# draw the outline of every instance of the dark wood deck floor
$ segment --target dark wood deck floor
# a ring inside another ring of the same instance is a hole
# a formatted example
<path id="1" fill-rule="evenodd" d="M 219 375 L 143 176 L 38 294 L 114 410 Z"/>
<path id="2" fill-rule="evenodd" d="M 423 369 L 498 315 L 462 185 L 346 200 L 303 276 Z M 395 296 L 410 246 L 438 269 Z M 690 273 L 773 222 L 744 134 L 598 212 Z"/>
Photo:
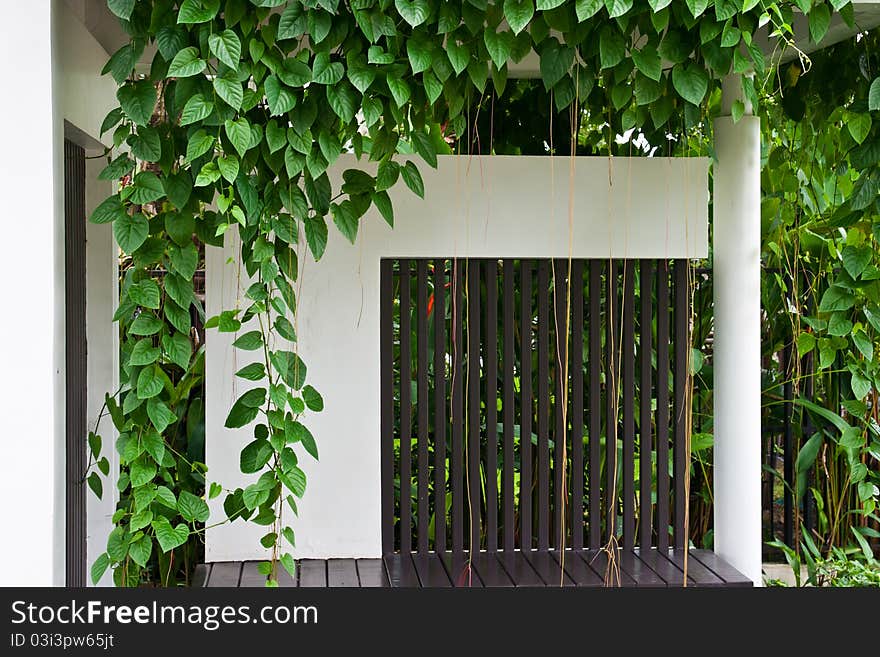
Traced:
<path id="1" fill-rule="evenodd" d="M 297 575 L 294 579 L 279 567 L 279 585 L 289 587 L 544 587 L 550 586 L 587 587 L 617 586 L 630 587 L 681 587 L 683 583 L 684 550 L 671 550 L 667 553 L 651 550 L 619 551 L 617 576 L 607 578 L 608 553 L 594 550 L 565 551 L 563 559 L 557 551 L 479 553 L 468 563 L 468 554 L 398 554 L 379 559 L 302 559 L 297 564 Z M 705 550 L 691 550 L 688 559 L 688 586 L 707 587 L 752 587 L 752 582 L 712 552 Z M 201 565 L 197 571 L 195 585 L 211 587 L 264 587 L 266 578 L 258 573 L 256 561 L 242 562 L 223 562 Z"/>

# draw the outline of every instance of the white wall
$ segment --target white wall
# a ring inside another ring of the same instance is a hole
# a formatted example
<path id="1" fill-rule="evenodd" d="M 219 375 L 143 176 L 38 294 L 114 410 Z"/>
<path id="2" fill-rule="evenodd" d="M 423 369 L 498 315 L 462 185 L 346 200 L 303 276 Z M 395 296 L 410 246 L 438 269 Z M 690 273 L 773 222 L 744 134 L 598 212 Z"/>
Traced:
<path id="1" fill-rule="evenodd" d="M 4 81 L 16 93 L 0 106 L 5 151 L 12 156 L 0 160 L 0 197 L 8 244 L 0 269 L 9 316 L 0 326 L 0 346 L 6 375 L 0 402 L 4 448 L 0 478 L 0 494 L 8 501 L 4 537 L 0 544 L 0 585 L 17 586 L 63 585 L 65 580 L 64 549 L 65 452 L 64 237 L 64 185 L 63 146 L 65 118 L 80 129 L 72 131 L 83 146 L 97 146 L 98 127 L 107 111 L 115 105 L 113 81 L 98 78 L 107 56 L 62 2 L 0 2 L 0 58 Z M 112 251 L 107 250 L 112 234 L 105 228 L 88 231 L 89 291 L 89 375 L 102 387 L 114 380 L 112 329 L 99 326 L 110 320 L 106 310 L 114 303 L 106 277 L 112 273 Z M 87 204 L 94 204 L 105 189 L 89 186 Z M 90 524 L 90 533 L 101 533 L 97 526 Z M 89 413 L 95 415 L 94 401 L 91 397 Z M 14 317 L 28 317 L 26 324 Z"/>
<path id="2" fill-rule="evenodd" d="M 374 210 L 363 218 L 356 246 L 350 246 L 332 225 L 325 257 L 316 264 L 310 256 L 301 261 L 302 290 L 299 294 L 299 349 L 308 367 L 309 380 L 323 395 L 326 409 L 306 420 L 319 445 L 321 460 L 317 465 L 307 456 L 302 459 L 310 482 L 295 526 L 298 557 L 355 557 L 380 555 L 379 261 L 383 257 L 566 257 L 569 249 L 569 190 L 573 191 L 573 258 L 680 258 L 707 256 L 708 161 L 704 159 L 576 158 L 572 172 L 568 157 L 441 157 L 437 171 L 422 166 L 427 200 L 416 198 L 401 182 L 392 190 L 397 227 L 392 231 Z M 246 354 L 230 347 L 235 336 L 211 331 L 207 334 L 206 445 L 209 479 L 231 487 L 256 479 L 239 474 L 238 460 L 241 447 L 252 439 L 252 428 L 231 431 L 222 427 L 229 407 L 245 388 L 233 373 L 247 363 Z M 236 265 L 226 261 L 238 257 L 230 237 L 224 250 L 207 249 L 207 311 L 209 316 L 236 306 L 248 284 Z M 206 532 L 207 561 L 264 558 L 258 539 L 266 529 L 239 521 Z M 333 176 L 356 163 L 350 155 L 334 166 Z M 219 500 L 212 507 L 214 521 L 223 517 Z"/>

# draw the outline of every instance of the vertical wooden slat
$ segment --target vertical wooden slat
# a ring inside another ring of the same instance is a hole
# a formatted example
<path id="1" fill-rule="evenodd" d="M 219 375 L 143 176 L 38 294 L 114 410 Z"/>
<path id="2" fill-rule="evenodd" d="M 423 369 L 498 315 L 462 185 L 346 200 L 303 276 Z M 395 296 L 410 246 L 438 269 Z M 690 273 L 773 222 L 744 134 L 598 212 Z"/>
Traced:
<path id="1" fill-rule="evenodd" d="M 417 413 L 418 420 L 417 489 L 417 547 L 420 552 L 427 552 L 429 544 L 428 539 L 429 524 L 428 501 L 429 478 L 428 455 L 429 428 L 428 373 L 428 331 L 427 308 L 427 260 L 421 258 L 417 263 Z"/>
<path id="2" fill-rule="evenodd" d="M 434 521 L 434 549 L 440 553 L 446 550 L 446 434 L 447 420 L 446 397 L 446 332 L 445 307 L 446 263 L 445 259 L 436 259 L 434 263 L 434 303 L 433 307 L 434 321 Z"/>
<path id="3" fill-rule="evenodd" d="M 572 268 L 570 278 L 572 323 L 570 351 L 571 355 L 570 362 L 572 382 L 571 405 L 571 446 L 570 501 L 571 547 L 575 549 L 583 549 L 584 541 L 583 521 L 584 469 L 583 432 L 584 424 L 584 374 L 583 370 L 584 302 L 583 260 L 577 259 L 572 262 Z"/>
<path id="4" fill-rule="evenodd" d="M 684 549 L 687 545 L 688 529 L 685 525 L 685 509 L 687 502 L 685 495 L 685 473 L 689 465 L 686 450 L 686 396 L 689 341 L 688 337 L 689 317 L 689 295 L 687 273 L 687 261 L 680 259 L 675 261 L 673 270 L 675 307 L 674 314 L 675 329 L 674 348 L 674 465 L 673 471 L 675 488 L 674 499 L 674 545 L 676 549 Z"/>
<path id="5" fill-rule="evenodd" d="M 380 328 L 381 390 L 380 394 L 381 404 L 381 529 L 383 554 L 390 554 L 395 551 L 394 532 L 394 432 L 393 329 L 393 259 L 382 259 L 380 266 Z"/>
<path id="6" fill-rule="evenodd" d="M 553 510 L 553 525 L 550 542 L 552 546 L 561 549 L 565 547 L 569 528 L 564 527 L 567 521 L 565 514 L 568 502 L 566 477 L 571 475 L 567 471 L 567 410 L 568 396 L 566 391 L 570 366 L 570 328 L 568 320 L 568 261 L 563 259 L 556 259 L 553 263 L 554 287 L 554 314 L 555 358 L 553 362 L 555 371 L 554 384 L 554 405 L 555 425 L 554 429 L 553 492 L 550 503 Z"/>
<path id="7" fill-rule="evenodd" d="M 464 426 L 463 369 L 464 344 L 463 329 L 463 302 L 464 270 L 463 262 L 456 259 L 453 263 L 453 306 L 452 321 L 453 343 L 452 394 L 452 449 L 450 474 L 452 493 L 451 519 L 452 523 L 452 551 L 461 553 L 464 544 L 463 521 L 463 469 L 462 455 Z"/>
<path id="8" fill-rule="evenodd" d="M 652 482 L 653 478 L 652 461 L 652 381 L 653 377 L 652 356 L 653 302 L 653 264 L 652 260 L 642 259 L 640 263 L 640 339 L 639 344 L 640 366 L 640 388 L 639 392 L 640 408 L 639 414 L 640 444 L 639 480 L 640 484 L 639 515 L 640 525 L 639 546 L 644 549 L 650 548 L 652 544 Z"/>
<path id="9" fill-rule="evenodd" d="M 601 371 L 602 367 L 601 344 L 602 323 L 601 318 L 601 280 L 603 265 L 602 260 L 594 260 L 590 262 L 589 282 L 589 349 L 588 353 L 589 367 L 589 471 L 588 479 L 589 489 L 589 533 L 588 546 L 592 549 L 598 549 L 602 540 L 601 525 L 601 502 L 600 461 L 601 457 L 600 442 L 602 414 L 601 403 Z"/>
<path id="10" fill-rule="evenodd" d="M 520 546 L 521 550 L 531 550 L 533 545 L 532 536 L 532 455 L 531 444 L 532 422 L 532 366 L 531 362 L 532 342 L 532 310 L 531 306 L 532 284 L 532 262 L 528 260 L 520 260 L 521 322 L 520 381 L 521 386 L 520 421 L 521 428 L 520 441 L 520 459 L 521 463 L 520 484 L 520 519 L 521 523 Z"/>
<path id="11" fill-rule="evenodd" d="M 486 430 L 485 482 L 486 492 L 486 550 L 496 551 L 498 546 L 498 485 L 497 481 L 498 459 L 498 433 L 497 429 L 498 337 L 498 260 L 487 260 L 484 264 L 485 269 L 486 301 L 485 352 L 484 350 L 485 370 L 484 378 L 485 382 Z"/>
<path id="12" fill-rule="evenodd" d="M 618 402 L 619 362 L 618 347 L 619 305 L 617 297 L 618 262 L 609 260 L 606 275 L 606 342 L 605 346 L 606 368 L 606 475 L 605 498 L 606 519 L 605 538 L 615 537 L 617 530 L 617 466 Z"/>
<path id="13" fill-rule="evenodd" d="M 550 263 L 545 258 L 538 263 L 538 288 L 537 292 L 538 316 L 538 418 L 537 458 L 538 468 L 537 492 L 538 496 L 537 519 L 538 523 L 537 546 L 539 550 L 547 550 L 549 546 L 549 496 L 550 488 L 549 457 L 549 284 Z"/>
<path id="14" fill-rule="evenodd" d="M 468 369 L 468 419 L 467 442 L 467 461 L 468 499 L 470 523 L 470 538 L 468 546 L 471 551 L 479 550 L 481 533 L 480 514 L 481 498 L 480 471 L 480 350 L 480 261 L 473 259 L 468 261 L 467 271 L 468 347 L 467 355 Z"/>
<path id="15" fill-rule="evenodd" d="M 657 287 L 657 377 L 656 381 L 657 393 L 657 542 L 658 550 L 665 553 L 669 546 L 670 492 L 669 467 L 669 358 L 670 336 L 669 309 L 669 260 L 663 259 L 658 262 Z"/>
<path id="16" fill-rule="evenodd" d="M 399 383 L 400 407 L 400 464 L 399 468 L 400 530 L 400 551 L 407 553 L 412 551 L 412 526 L 411 471 L 412 467 L 411 452 L 412 420 L 411 385 L 411 264 L 409 260 L 402 259 L 399 264 L 400 296 L 400 379 Z"/>
<path id="17" fill-rule="evenodd" d="M 623 549 L 630 549 L 635 546 L 635 523 L 634 508 L 635 504 L 634 485 L 635 422 L 634 413 L 635 379 L 634 375 L 635 345 L 635 335 L 634 328 L 635 316 L 634 309 L 635 269 L 633 260 L 627 259 L 624 266 L 622 330 L 622 362 L 623 440 L 622 446 L 623 512 Z"/>
<path id="18" fill-rule="evenodd" d="M 514 300 L 514 259 L 504 259 L 503 264 L 503 379 L 503 402 L 502 489 L 503 521 L 504 528 L 503 537 L 503 550 L 513 550 L 515 542 L 514 510 L 514 438 L 513 434 L 514 420 Z"/>

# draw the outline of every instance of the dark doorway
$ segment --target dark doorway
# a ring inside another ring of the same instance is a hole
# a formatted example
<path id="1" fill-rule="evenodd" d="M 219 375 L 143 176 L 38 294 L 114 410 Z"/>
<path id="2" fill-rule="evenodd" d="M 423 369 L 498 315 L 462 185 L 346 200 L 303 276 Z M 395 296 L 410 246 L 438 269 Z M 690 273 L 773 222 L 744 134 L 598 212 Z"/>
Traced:
<path id="1" fill-rule="evenodd" d="M 65 281 L 66 414 L 66 585 L 70 587 L 86 586 L 86 492 L 83 478 L 86 467 L 87 411 L 86 275 L 85 149 L 65 139 Z"/>

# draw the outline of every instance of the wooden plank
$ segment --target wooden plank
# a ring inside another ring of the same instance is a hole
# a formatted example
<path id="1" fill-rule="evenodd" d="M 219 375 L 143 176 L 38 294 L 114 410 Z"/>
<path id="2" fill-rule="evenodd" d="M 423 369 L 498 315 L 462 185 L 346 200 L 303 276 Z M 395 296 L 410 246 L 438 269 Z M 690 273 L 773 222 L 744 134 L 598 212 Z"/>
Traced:
<path id="1" fill-rule="evenodd" d="M 243 588 L 254 587 L 266 587 L 267 576 L 258 572 L 258 564 L 261 562 L 253 561 L 245 561 L 242 566 L 241 574 L 239 583 L 239 587 Z M 277 566 L 279 573 L 284 570 L 280 563 Z"/>
<path id="2" fill-rule="evenodd" d="M 382 550 L 384 554 L 394 553 L 394 437 L 393 324 L 393 260 L 384 258 L 380 264 L 380 356 L 381 441 L 380 473 L 381 483 L 381 526 Z"/>
<path id="3" fill-rule="evenodd" d="M 633 550 L 628 550 L 624 549 L 619 551 L 618 557 L 621 570 L 627 573 L 636 583 L 640 587 L 666 587 L 666 582 L 660 577 L 645 563 L 644 563 Z"/>
<path id="4" fill-rule="evenodd" d="M 418 428 L 416 487 L 417 498 L 416 535 L 418 550 L 427 553 L 429 544 L 429 468 L 428 464 L 429 440 L 428 363 L 427 277 L 427 261 L 420 258 L 417 262 L 417 387 L 417 408 Z"/>
<path id="5" fill-rule="evenodd" d="M 485 476 L 486 518 L 485 517 L 486 550 L 497 551 L 499 530 L 498 521 L 498 438 L 497 423 L 498 366 L 498 261 L 490 259 L 483 263 L 486 291 L 484 358 L 485 403 L 486 451 L 484 460 Z"/>
<path id="6" fill-rule="evenodd" d="M 538 286 L 537 293 L 538 315 L 538 391 L 537 400 L 538 405 L 537 460 L 537 546 L 537 550 L 547 550 L 549 546 L 550 499 L 549 501 L 550 486 L 549 405 L 550 401 L 549 378 L 549 287 L 550 264 L 545 258 L 538 263 Z"/>
<path id="7" fill-rule="evenodd" d="M 639 498 L 639 546 L 648 549 L 652 544 L 652 496 L 653 468 L 652 459 L 653 439 L 651 419 L 652 415 L 653 379 L 652 352 L 653 310 L 653 264 L 652 260 L 642 259 L 640 263 L 640 329 L 639 352 L 640 357 L 639 422 L 640 433 L 639 468 L 640 491 Z"/>
<path id="8" fill-rule="evenodd" d="M 238 587 L 240 582 L 240 578 L 242 566 L 242 562 L 215 562 L 212 567 L 210 576 L 207 582 L 207 587 Z"/>
<path id="9" fill-rule="evenodd" d="M 634 552 L 643 563 L 656 573 L 659 578 L 665 582 L 666 586 L 671 587 L 681 587 L 683 584 L 683 572 L 664 556 L 666 550 L 662 550 L 651 548 L 644 549 L 638 548 Z"/>
<path id="10" fill-rule="evenodd" d="M 295 576 L 291 576 L 284 567 L 279 564 L 276 574 L 279 587 L 282 588 L 293 588 L 298 586 L 299 564 L 296 562 L 295 572 Z"/>
<path id="11" fill-rule="evenodd" d="M 571 307 L 572 311 L 571 352 L 571 371 L 572 383 L 571 406 L 571 453 L 570 500 L 571 548 L 582 549 L 584 544 L 584 443 L 583 439 L 584 425 L 584 307 L 583 260 L 577 259 L 572 262 L 571 281 Z"/>
<path id="12" fill-rule="evenodd" d="M 452 585 L 450 578 L 439 556 L 435 553 L 412 553 L 412 559 L 413 565 L 418 576 L 420 584 L 422 588 L 447 588 Z"/>
<path id="13" fill-rule="evenodd" d="M 211 568 L 211 563 L 202 563 L 196 565 L 191 583 L 192 588 L 201 588 L 206 586 L 210 576 Z"/>
<path id="14" fill-rule="evenodd" d="M 481 266 L 479 260 L 473 259 L 468 261 L 467 301 L 468 317 L 467 385 L 468 389 L 467 470 L 469 521 L 470 530 L 468 546 L 469 550 L 479 550 L 481 538 L 481 520 L 480 516 L 481 496 L 480 464 L 481 460 L 481 388 L 480 279 Z"/>
<path id="15" fill-rule="evenodd" d="M 532 286 L 532 261 L 521 259 L 520 264 L 521 331 L 520 360 L 520 384 L 521 388 L 520 411 L 520 423 L 521 427 L 520 442 L 520 547 L 524 550 L 530 550 L 533 544 L 532 499 L 532 464 L 533 460 L 531 445 L 532 423 L 532 368 L 531 364 L 532 344 L 532 310 L 531 306 Z"/>
<path id="16" fill-rule="evenodd" d="M 412 562 L 411 554 L 397 554 L 384 555 L 382 559 L 385 567 L 386 574 L 390 587 L 399 588 L 416 588 L 420 587 L 420 583 Z"/>
<path id="17" fill-rule="evenodd" d="M 299 587 L 305 587 L 322 588 L 327 586 L 328 582 L 327 577 L 327 562 L 322 559 L 303 559 L 299 561 Z"/>
<path id="18" fill-rule="evenodd" d="M 508 588 L 514 586 L 514 582 L 507 573 L 500 561 L 497 553 L 482 552 L 472 555 L 472 567 L 476 572 L 484 587 L 495 587 Z"/>
<path id="19" fill-rule="evenodd" d="M 450 475 L 452 492 L 451 509 L 452 533 L 452 552 L 462 552 L 464 543 L 463 492 L 463 435 L 464 431 L 463 366 L 464 346 L 463 329 L 463 303 L 464 273 L 463 262 L 456 259 L 454 263 L 453 286 L 452 336 L 453 340 L 452 397 L 452 452 L 450 462 Z"/>
<path id="20" fill-rule="evenodd" d="M 688 264 L 686 260 L 675 260 L 673 273 L 675 307 L 674 312 L 675 333 L 674 344 L 674 432 L 673 473 L 675 490 L 674 495 L 674 519 L 673 526 L 674 548 L 683 549 L 688 543 L 688 529 L 685 525 L 685 508 L 687 501 L 685 495 L 685 479 L 689 463 L 687 451 L 686 395 L 688 375 L 689 327 L 689 313 Z"/>
<path id="21" fill-rule="evenodd" d="M 524 553 L 526 559 L 546 585 L 552 587 L 564 587 L 575 586 L 574 580 L 570 577 L 560 565 L 558 561 L 551 556 L 549 551 L 537 550 Z"/>
<path id="22" fill-rule="evenodd" d="M 604 539 L 616 536 L 617 528 L 618 499 L 617 492 L 617 473 L 618 461 L 617 457 L 619 385 L 619 341 L 618 330 L 619 322 L 618 279 L 618 262 L 609 260 L 606 275 L 606 336 L 605 349 L 606 371 L 605 387 L 606 401 L 606 441 L 605 526 Z"/>
<path id="23" fill-rule="evenodd" d="M 503 550 L 513 550 L 515 546 L 515 503 L 514 480 L 514 419 L 515 415 L 514 400 L 514 363 L 515 359 L 514 346 L 515 331 L 514 324 L 515 301 L 514 288 L 514 260 L 509 258 L 503 261 L 503 364 L 503 438 L 502 455 Z"/>
<path id="24" fill-rule="evenodd" d="M 447 552 L 440 555 L 440 559 L 446 571 L 452 586 L 458 588 L 480 588 L 484 586 L 481 578 L 473 565 L 470 561 L 468 552 L 458 553 L 453 553 Z M 478 551 L 477 555 L 486 554 Z"/>
<path id="25" fill-rule="evenodd" d="M 698 561 L 717 576 L 724 581 L 725 585 L 731 587 L 751 587 L 755 585 L 751 580 L 725 561 L 720 558 L 711 550 L 693 549 L 690 552 L 691 563 Z"/>
<path id="26" fill-rule="evenodd" d="M 365 588 L 388 587 L 389 584 L 382 559 L 377 559 L 370 558 L 366 559 L 357 559 L 356 562 L 357 573 L 360 587 Z"/>
<path id="27" fill-rule="evenodd" d="M 329 559 L 327 562 L 327 583 L 328 587 L 337 588 L 358 588 L 359 582 L 356 563 L 354 559 Z"/>
<path id="28" fill-rule="evenodd" d="M 571 350 L 570 330 L 568 310 L 568 262 L 563 259 L 554 259 L 553 264 L 554 288 L 554 367 L 554 429 L 553 488 L 549 503 L 553 512 L 550 545 L 558 549 L 565 549 L 568 533 L 566 511 L 568 503 L 567 442 L 567 426 L 568 418 L 567 407 L 570 402 L 567 387 L 570 374 Z"/>
<path id="29" fill-rule="evenodd" d="M 601 345 L 602 322 L 601 317 L 601 281 L 603 261 L 593 259 L 590 263 L 589 284 L 589 420 L 589 472 L 588 476 L 589 496 L 588 516 L 589 520 L 588 546 L 593 549 L 598 549 L 602 540 L 601 523 L 601 450 L 600 439 L 602 422 L 601 379 L 602 362 Z"/>
<path id="30" fill-rule="evenodd" d="M 689 585 L 692 581 L 694 585 L 700 587 L 720 587 L 725 585 L 725 582 L 697 559 L 692 558 L 688 554 L 687 561 L 687 570 Z M 675 549 L 668 551 L 668 558 L 680 569 L 684 572 L 684 567 L 686 551 L 684 550 Z"/>
<path id="31" fill-rule="evenodd" d="M 498 552 L 498 560 L 516 587 L 541 587 L 546 586 L 544 582 L 525 558 L 524 554 L 528 554 L 532 551 L 514 551 L 510 552 Z"/>
<path id="32" fill-rule="evenodd" d="M 447 466 L 446 431 L 448 423 L 446 401 L 446 315 L 445 307 L 446 262 L 443 258 L 434 261 L 434 379 L 434 504 L 434 549 L 441 552 L 446 549 L 446 484 Z"/>
<path id="33" fill-rule="evenodd" d="M 634 485 L 635 426 L 634 411 L 635 385 L 634 372 L 635 350 L 634 311 L 635 269 L 633 260 L 627 259 L 624 266 L 622 329 L 622 382 L 623 420 L 622 465 L 623 505 L 622 544 L 623 550 L 632 549 L 635 545 L 635 519 L 634 508 L 635 504 Z"/>
<path id="34" fill-rule="evenodd" d="M 604 583 L 603 579 L 576 554 L 582 550 L 577 550 L 567 550 L 563 552 L 557 550 L 549 551 L 556 562 L 562 564 L 566 573 L 577 587 L 601 587 Z"/>
<path id="35" fill-rule="evenodd" d="M 412 470 L 412 462 L 411 447 L 412 439 L 411 364 L 412 360 L 411 345 L 411 262 L 402 258 L 399 262 L 400 317 L 399 321 L 400 379 L 398 383 L 400 404 L 399 469 L 399 542 L 401 552 L 410 552 L 412 548 L 412 496 L 411 492 Z"/>
<path id="36" fill-rule="evenodd" d="M 660 551 L 667 551 L 669 543 L 670 498 L 669 459 L 669 358 L 670 336 L 669 313 L 669 261 L 664 259 L 658 262 L 657 287 L 657 301 L 658 305 L 657 316 L 657 415 L 656 419 L 657 447 L 657 498 L 656 505 L 657 527 L 657 546 Z"/>
<path id="37" fill-rule="evenodd" d="M 590 549 L 576 553 L 602 580 L 604 586 L 611 587 L 634 587 L 638 584 L 627 571 L 620 567 L 619 559 L 615 560 L 616 568 L 609 568 L 609 555 L 605 550 L 601 549 L 597 550 Z"/>

